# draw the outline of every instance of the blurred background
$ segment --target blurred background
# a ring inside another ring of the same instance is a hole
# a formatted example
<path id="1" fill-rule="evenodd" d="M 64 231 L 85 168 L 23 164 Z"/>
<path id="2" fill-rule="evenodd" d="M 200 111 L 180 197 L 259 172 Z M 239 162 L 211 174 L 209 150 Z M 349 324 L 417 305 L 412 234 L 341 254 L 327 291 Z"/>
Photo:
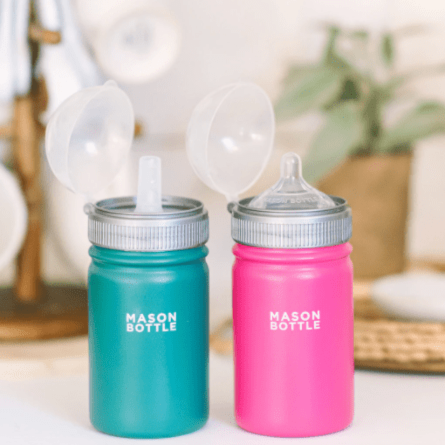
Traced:
<path id="1" fill-rule="evenodd" d="M 131 155 L 116 181 L 97 198 L 135 194 L 138 157 L 149 153 L 163 158 L 163 189 L 166 194 L 189 196 L 203 201 L 210 214 L 211 328 L 231 315 L 231 254 L 230 219 L 225 198 L 201 184 L 188 163 L 185 150 L 185 130 L 194 107 L 206 95 L 222 85 L 242 80 L 256 82 L 268 93 L 276 107 L 277 121 L 276 144 L 270 163 L 260 180 L 246 195 L 257 194 L 276 182 L 280 156 L 288 150 L 301 154 L 307 179 L 328 193 L 343 195 L 351 203 L 354 217 L 354 261 L 357 279 L 369 280 L 403 272 L 412 260 L 445 265 L 445 174 L 445 5 L 442 1 L 362 0 L 243 0 L 184 1 L 176 0 L 119 0 L 1 1 L 0 40 L 1 135 L 0 158 L 5 166 L 0 194 L 6 210 L 0 217 L 0 258 L 6 252 L 0 273 L 2 287 L 17 289 L 17 254 L 29 243 L 30 217 L 41 218 L 41 250 L 30 248 L 41 260 L 41 269 L 28 274 L 29 263 L 19 261 L 23 275 L 37 274 L 47 285 L 85 286 L 88 264 L 87 218 L 83 212 L 83 200 L 60 185 L 49 170 L 43 152 L 43 129 L 53 111 L 67 97 L 79 89 L 113 79 L 130 95 L 139 125 Z M 35 125 L 34 144 L 41 154 L 37 188 L 41 186 L 41 198 L 34 202 L 27 191 L 30 182 L 22 152 L 14 146 L 18 140 L 12 124 L 23 129 Z M 30 97 L 34 112 L 22 122 L 17 101 Z M 23 301 L 39 301 L 38 290 L 29 299 L 22 287 Z M 42 78 L 45 82 L 45 100 L 41 99 Z"/>

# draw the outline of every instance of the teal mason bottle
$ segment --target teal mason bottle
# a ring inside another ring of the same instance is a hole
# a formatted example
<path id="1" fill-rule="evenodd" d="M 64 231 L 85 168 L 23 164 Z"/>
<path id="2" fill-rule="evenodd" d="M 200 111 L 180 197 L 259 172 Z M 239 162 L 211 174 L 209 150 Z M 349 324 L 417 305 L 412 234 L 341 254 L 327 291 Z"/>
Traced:
<path id="1" fill-rule="evenodd" d="M 162 200 L 162 212 L 147 214 L 134 213 L 136 198 L 114 198 L 87 205 L 89 224 L 90 254 L 92 261 L 89 271 L 89 343 L 90 365 L 90 415 L 93 426 L 102 432 L 118 436 L 136 438 L 156 438 L 177 436 L 195 431 L 202 427 L 208 419 L 208 268 L 206 263 L 208 232 L 208 214 L 200 202 L 192 199 L 164 196 Z"/>

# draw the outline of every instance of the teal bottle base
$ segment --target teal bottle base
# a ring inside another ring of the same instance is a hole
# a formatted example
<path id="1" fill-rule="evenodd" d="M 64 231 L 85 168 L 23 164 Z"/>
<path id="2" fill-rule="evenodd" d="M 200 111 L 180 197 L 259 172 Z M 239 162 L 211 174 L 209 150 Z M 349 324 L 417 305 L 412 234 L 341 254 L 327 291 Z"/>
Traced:
<path id="1" fill-rule="evenodd" d="M 92 418 L 90 420 L 94 428 L 98 431 L 105 434 L 117 437 L 125 438 L 144 439 L 152 439 L 169 438 L 181 436 L 193 433 L 199 430 L 205 426 L 208 420 L 208 416 L 205 418 L 189 424 L 188 426 L 176 430 L 171 428 L 167 431 L 161 431 L 155 432 L 152 430 L 149 432 L 131 430 L 108 428 L 97 423 Z"/>

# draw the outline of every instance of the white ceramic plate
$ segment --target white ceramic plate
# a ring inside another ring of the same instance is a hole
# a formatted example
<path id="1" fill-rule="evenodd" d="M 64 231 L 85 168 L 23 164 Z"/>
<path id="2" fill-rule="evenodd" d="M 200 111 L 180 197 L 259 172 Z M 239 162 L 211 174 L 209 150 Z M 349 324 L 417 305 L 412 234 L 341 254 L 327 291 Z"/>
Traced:
<path id="1" fill-rule="evenodd" d="M 445 322 L 445 274 L 437 273 L 416 272 L 390 276 L 376 280 L 372 287 L 371 292 L 372 299 L 388 316 L 393 317 L 411 320 L 426 321 Z"/>

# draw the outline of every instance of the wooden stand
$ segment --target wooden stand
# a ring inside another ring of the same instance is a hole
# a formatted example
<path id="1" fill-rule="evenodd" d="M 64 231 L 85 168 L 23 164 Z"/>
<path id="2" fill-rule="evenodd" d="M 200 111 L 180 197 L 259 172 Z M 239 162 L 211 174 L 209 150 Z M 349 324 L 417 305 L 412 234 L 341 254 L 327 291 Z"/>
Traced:
<path id="1" fill-rule="evenodd" d="M 34 92 L 28 96 L 17 98 L 15 102 L 14 117 L 14 126 L 13 149 L 15 165 L 15 170 L 19 178 L 24 195 L 28 210 L 28 228 L 22 249 L 17 259 L 17 273 L 15 287 L 15 294 L 20 301 L 30 303 L 38 301 L 41 296 L 40 288 L 41 264 L 40 256 L 41 252 L 41 243 L 42 193 L 40 183 L 40 173 L 39 126 L 34 114 L 35 106 Z"/>
<path id="2" fill-rule="evenodd" d="M 0 289 L 0 340 L 29 340 L 55 338 L 86 334 L 88 329 L 87 310 L 87 289 L 70 286 L 44 286 L 41 280 L 41 260 L 42 210 L 43 198 L 40 180 L 40 143 L 44 134 L 44 129 L 40 123 L 39 116 L 46 108 L 47 104 L 46 90 L 44 80 L 33 77 L 30 92 L 25 96 L 15 98 L 13 124 L 0 130 L 0 136 L 11 138 L 14 166 L 23 191 L 28 211 L 28 230 L 21 250 L 18 256 L 15 285 L 13 289 Z M 29 30 L 29 41 L 34 74 L 40 44 L 58 44 L 61 39 L 60 33 L 45 30 L 40 27 L 31 11 Z"/>

